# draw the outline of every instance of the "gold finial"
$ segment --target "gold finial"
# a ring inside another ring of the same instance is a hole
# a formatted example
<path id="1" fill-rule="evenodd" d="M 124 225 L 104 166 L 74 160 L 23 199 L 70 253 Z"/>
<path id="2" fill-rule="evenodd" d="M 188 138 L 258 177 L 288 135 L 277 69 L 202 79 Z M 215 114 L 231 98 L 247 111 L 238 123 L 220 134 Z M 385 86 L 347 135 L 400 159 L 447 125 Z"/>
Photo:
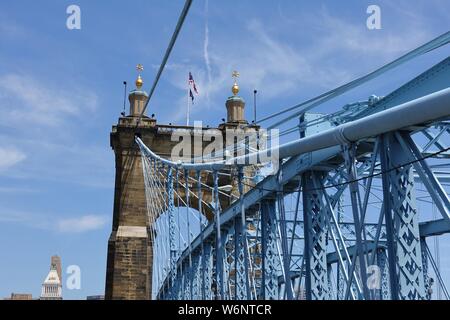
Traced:
<path id="1" fill-rule="evenodd" d="M 136 67 L 136 69 L 138 72 L 138 77 L 135 83 L 138 90 L 140 90 L 143 84 L 143 79 L 141 77 L 141 73 L 144 69 L 144 68 L 142 64 L 138 64 Z"/>
<path id="2" fill-rule="evenodd" d="M 240 75 L 238 71 L 233 71 L 232 76 L 234 79 L 234 85 L 232 87 L 232 92 L 235 97 L 239 92 L 239 85 L 237 83 L 237 79 Z"/>

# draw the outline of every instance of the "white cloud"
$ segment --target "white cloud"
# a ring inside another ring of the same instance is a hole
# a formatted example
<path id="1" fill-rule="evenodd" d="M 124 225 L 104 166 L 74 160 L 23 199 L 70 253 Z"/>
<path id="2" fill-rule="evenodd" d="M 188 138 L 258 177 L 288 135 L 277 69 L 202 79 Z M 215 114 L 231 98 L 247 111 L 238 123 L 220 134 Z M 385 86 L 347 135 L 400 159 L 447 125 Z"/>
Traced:
<path id="1" fill-rule="evenodd" d="M 60 219 L 56 224 L 57 230 L 62 233 L 81 233 L 100 229 L 104 227 L 108 221 L 107 216 L 90 215 L 87 215 L 76 218 Z"/>
<path id="2" fill-rule="evenodd" d="M 0 222 L 7 223 L 14 223 L 35 229 L 60 233 L 69 234 L 74 234 L 87 232 L 101 229 L 106 226 L 109 220 L 108 216 L 104 215 L 82 215 L 75 217 L 61 218 L 60 215 L 50 214 L 44 214 L 37 212 L 14 210 L 16 209 L 1 208 L 0 213 Z"/>
<path id="3" fill-rule="evenodd" d="M 84 133 L 84 129 L 92 124 L 91 119 L 85 118 L 85 114 L 93 114 L 98 105 L 97 95 L 90 90 L 77 85 L 71 87 L 69 83 L 53 83 L 31 74 L 14 73 L 0 74 L 0 175 L 14 178 L 43 180 L 68 181 L 94 187 L 111 187 L 111 174 L 112 166 L 110 157 L 112 154 L 107 145 L 96 145 L 80 138 Z M 25 159 L 28 154 L 26 167 L 17 167 L 13 166 Z M 8 145 L 16 146 L 18 148 L 1 148 Z M 26 155 L 20 151 L 26 149 Z"/>
<path id="4" fill-rule="evenodd" d="M 70 91 L 57 85 L 46 83 L 41 79 L 26 74 L 14 73 L 0 75 L 0 111 L 2 114 L 2 124 L 8 126 L 12 126 L 16 127 L 31 124 L 41 126 L 51 126 L 49 127 L 61 126 L 68 118 L 73 117 L 81 116 L 83 111 L 93 111 L 97 106 L 97 97 L 93 92 L 79 88 L 71 88 Z"/>
<path id="5" fill-rule="evenodd" d="M 4 222 L 23 223 L 27 223 L 30 219 L 30 215 L 26 213 L 22 212 L 14 211 L 10 211 L 6 210 L 3 208 L 0 212 L 0 222 Z"/>
<path id="6" fill-rule="evenodd" d="M 407 15 L 403 12 L 400 16 L 404 18 L 406 23 L 400 27 L 392 26 L 387 30 L 377 31 L 370 31 L 358 24 L 354 24 L 346 20 L 337 17 L 330 14 L 324 7 L 319 13 L 308 17 L 309 21 L 314 24 L 313 27 L 318 33 L 317 42 L 311 49 L 319 57 L 332 54 L 345 54 L 350 53 L 357 56 L 363 54 L 367 57 L 371 58 L 376 57 L 377 61 L 391 59 L 416 47 L 431 39 L 429 30 L 423 26 L 421 16 L 417 14 L 411 17 L 412 13 Z"/>
<path id="7" fill-rule="evenodd" d="M 27 34 L 29 35 L 30 30 L 26 30 L 25 28 L 8 18 L 4 13 L 0 13 L 0 37 L 5 38 L 15 38 L 13 39 L 21 38 L 25 37 Z"/>
<path id="8" fill-rule="evenodd" d="M 28 188 L 24 187 L 6 187 L 0 186 L 0 194 L 4 194 L 8 193 L 15 194 L 32 193 L 36 193 L 40 191 L 37 189 Z"/>
<path id="9" fill-rule="evenodd" d="M 230 41 L 228 32 L 220 34 L 211 33 L 208 39 L 208 58 L 209 64 L 197 65 L 191 62 L 182 65 L 178 64 L 176 70 L 167 69 L 166 78 L 182 93 L 186 88 L 186 72 L 192 70 L 201 94 L 195 100 L 195 104 L 192 108 L 191 118 L 200 117 L 205 110 L 224 110 L 224 97 L 230 93 L 232 69 L 238 69 L 241 74 L 240 84 L 242 89 L 249 93 L 256 87 L 266 102 L 284 95 L 297 96 L 299 92 L 311 91 L 320 92 L 336 87 L 368 72 L 394 59 L 431 39 L 432 33 L 420 13 L 406 13 L 398 12 L 398 18 L 393 25 L 379 32 L 370 32 L 365 26 L 365 10 L 362 14 L 362 22 L 358 23 L 331 13 L 323 6 L 320 10 L 297 13 L 295 19 L 287 17 L 279 21 L 274 20 L 268 24 L 258 19 L 251 19 L 243 23 L 244 27 L 237 26 L 241 31 L 236 36 L 235 41 Z M 171 119 L 181 120 L 185 118 L 187 98 L 183 95 L 178 100 L 175 115 L 171 114 Z M 205 61 L 205 52 L 198 51 L 198 57 Z M 277 11 L 282 12 L 280 6 Z"/>
<path id="10" fill-rule="evenodd" d="M 0 170 L 0 176 L 6 176 L 12 178 L 17 178 L 23 181 L 32 180 L 60 182 L 77 184 L 91 188 L 103 188 L 110 189 L 114 187 L 114 160 L 113 153 L 107 145 L 100 146 L 85 144 L 71 140 L 67 143 L 55 141 L 57 139 L 49 134 L 48 139 L 42 139 L 38 137 L 23 138 L 19 137 L 12 137 L 0 134 L 0 145 L 18 145 L 22 150 L 26 150 L 30 155 L 27 159 L 27 165 L 23 168 L 19 166 L 15 167 L 11 166 L 8 170 Z"/>
<path id="11" fill-rule="evenodd" d="M 19 163 L 25 159 L 26 159 L 26 155 L 22 152 L 16 149 L 0 147 L 0 171 L 7 169 L 8 169 Z"/>

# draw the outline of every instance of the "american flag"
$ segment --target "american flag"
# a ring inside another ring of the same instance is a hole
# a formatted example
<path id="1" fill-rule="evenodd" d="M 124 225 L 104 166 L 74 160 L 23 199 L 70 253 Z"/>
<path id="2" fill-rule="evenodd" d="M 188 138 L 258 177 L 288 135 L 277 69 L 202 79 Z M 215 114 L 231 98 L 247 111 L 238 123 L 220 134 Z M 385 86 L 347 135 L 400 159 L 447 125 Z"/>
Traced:
<path id="1" fill-rule="evenodd" d="M 192 92 L 192 88 L 197 95 L 198 93 L 198 91 L 193 77 L 191 72 L 189 72 L 189 86 L 190 90 L 189 94 L 193 102 L 194 98 L 194 96 Z"/>

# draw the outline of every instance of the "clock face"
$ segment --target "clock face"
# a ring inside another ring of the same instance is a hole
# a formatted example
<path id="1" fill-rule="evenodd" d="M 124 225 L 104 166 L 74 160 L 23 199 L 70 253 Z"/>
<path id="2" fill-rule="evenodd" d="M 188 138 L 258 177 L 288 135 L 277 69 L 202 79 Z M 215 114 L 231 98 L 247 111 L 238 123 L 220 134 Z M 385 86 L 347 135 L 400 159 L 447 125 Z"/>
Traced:
<path id="1" fill-rule="evenodd" d="M 408 246 L 414 253 L 425 251 L 422 233 L 428 230 L 429 240 L 445 226 L 434 220 L 448 219 L 448 153 L 436 155 L 450 146 L 448 117 L 410 124 L 406 128 L 414 127 L 413 139 L 430 168 L 422 167 L 423 161 L 406 164 L 412 156 L 403 149 L 413 150 L 397 135 L 382 141 L 378 137 L 400 129 L 369 135 L 371 140 L 351 139 L 340 131 L 321 140 L 324 145 L 316 149 L 309 146 L 296 154 L 282 154 L 301 149 L 297 144 L 278 152 L 280 148 L 449 88 L 449 36 L 450 0 L 66 1 L 38 0 L 0 1 L 0 250 L 4 263 L 0 265 L 0 298 L 25 287 L 33 296 L 39 296 L 42 283 L 48 273 L 48 252 L 56 252 L 64 263 L 49 265 L 57 269 L 60 285 L 51 287 L 52 292 L 63 293 L 69 300 L 105 293 L 105 273 L 120 270 L 124 288 L 144 288 L 142 298 L 156 297 L 170 270 L 170 257 L 175 250 L 177 259 L 208 223 L 215 223 L 218 210 L 225 210 L 238 202 L 242 195 L 268 179 L 288 186 L 286 204 L 297 204 L 298 225 L 302 228 L 297 240 L 293 225 L 289 222 L 283 245 L 279 211 L 276 213 L 279 251 L 287 244 L 297 258 L 289 260 L 297 282 L 305 245 L 303 195 L 296 199 L 299 186 L 304 187 L 303 172 L 321 172 L 315 181 L 308 180 L 310 189 L 322 189 L 313 183 L 329 183 L 328 189 L 338 192 L 340 183 L 349 184 L 349 168 L 344 165 L 354 163 L 358 171 L 353 179 L 361 183 L 357 197 L 346 193 L 345 201 L 330 193 L 333 209 L 329 210 L 325 194 L 317 195 L 317 208 L 342 214 L 341 221 L 355 226 L 355 215 L 367 208 L 369 225 L 367 234 L 375 236 L 379 221 L 383 246 L 387 241 L 386 220 L 378 219 L 388 193 L 406 196 L 391 205 L 409 209 L 392 227 L 407 231 L 393 243 L 407 243 L 395 252 L 403 252 Z M 147 263 L 147 252 L 127 243 L 124 258 L 108 258 L 108 252 L 120 252 L 114 238 L 155 239 L 157 271 L 163 274 L 147 279 L 154 266 L 141 265 Z M 422 296 L 444 297 L 450 276 L 446 270 L 414 282 L 420 283 Z M 229 164 L 215 176 L 212 161 L 240 160 L 240 151 L 259 153 L 243 172 Z M 385 183 L 380 154 L 372 155 L 384 145 L 387 159 L 406 190 Z M 247 206 L 259 213 L 249 217 L 249 232 L 253 239 L 261 236 L 262 213 L 260 203 Z M 448 243 L 436 241 L 429 250 L 436 263 L 429 267 L 448 269 L 443 249 Z M 251 284 L 261 282 L 261 243 L 254 242 L 249 250 L 258 260 L 249 272 L 258 276 Z M 357 159 L 325 152 L 334 138 L 349 156 L 353 142 L 357 144 Z M 201 169 L 201 199 L 199 199 L 197 167 L 186 178 L 184 163 L 198 161 L 212 166 Z M 183 208 L 182 225 L 169 228 L 168 207 Z M 329 258 L 337 257 L 331 232 L 322 239 Z M 356 133 L 385 126 L 394 118 L 364 126 Z M 429 114 L 429 108 L 398 117 L 397 121 Z M 403 257 L 413 257 L 405 264 L 423 273 L 409 250 Z M 356 229 L 343 236 L 351 237 L 350 251 L 356 248 Z M 281 280 L 285 266 L 279 258 L 275 275 Z M 332 229 L 332 215 L 317 220 Z M 233 277 L 227 284 L 232 299 L 236 285 Z M 420 214 L 411 224 L 406 223 L 408 214 Z M 344 278 L 344 273 L 337 272 L 337 261 L 329 271 Z M 176 251 L 169 233 L 176 229 Z M 232 137 L 227 143 L 227 129 L 243 139 Z M 183 139 L 199 138 L 185 148 Z M 369 173 L 377 185 L 367 188 Z M 374 271 L 365 277 L 378 274 L 369 262 L 365 269 Z M 107 288 L 116 274 L 106 276 Z M 234 240 L 234 229 L 223 235 Z M 125 278 L 138 277 L 140 281 L 128 283 Z M 226 272 L 235 276 L 235 264 Z M 20 265 L 28 265 L 26 278 Z M 157 179 L 148 175 L 158 168 Z M 294 170 L 298 170 L 287 182 L 284 180 Z M 215 282 L 212 285 L 216 295 L 219 292 Z M 300 282 L 293 285 L 301 293 Z M 287 222 L 296 219 L 288 213 Z M 175 184 L 168 197 L 168 186 Z M 149 225 L 160 221 L 157 229 Z M 182 204 L 189 201 L 190 211 Z M 188 156 L 176 158 L 183 151 Z"/>

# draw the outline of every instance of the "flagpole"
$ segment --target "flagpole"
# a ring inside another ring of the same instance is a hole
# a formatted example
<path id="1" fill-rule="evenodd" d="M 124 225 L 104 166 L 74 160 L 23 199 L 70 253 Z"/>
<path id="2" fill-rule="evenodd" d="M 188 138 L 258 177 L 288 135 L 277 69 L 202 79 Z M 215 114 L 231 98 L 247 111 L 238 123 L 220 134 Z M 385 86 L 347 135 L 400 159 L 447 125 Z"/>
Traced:
<path id="1" fill-rule="evenodd" d="M 188 79 L 187 97 L 187 113 L 186 122 L 186 126 L 189 126 L 189 120 L 190 106 L 189 102 L 190 98 L 190 83 Z"/>

